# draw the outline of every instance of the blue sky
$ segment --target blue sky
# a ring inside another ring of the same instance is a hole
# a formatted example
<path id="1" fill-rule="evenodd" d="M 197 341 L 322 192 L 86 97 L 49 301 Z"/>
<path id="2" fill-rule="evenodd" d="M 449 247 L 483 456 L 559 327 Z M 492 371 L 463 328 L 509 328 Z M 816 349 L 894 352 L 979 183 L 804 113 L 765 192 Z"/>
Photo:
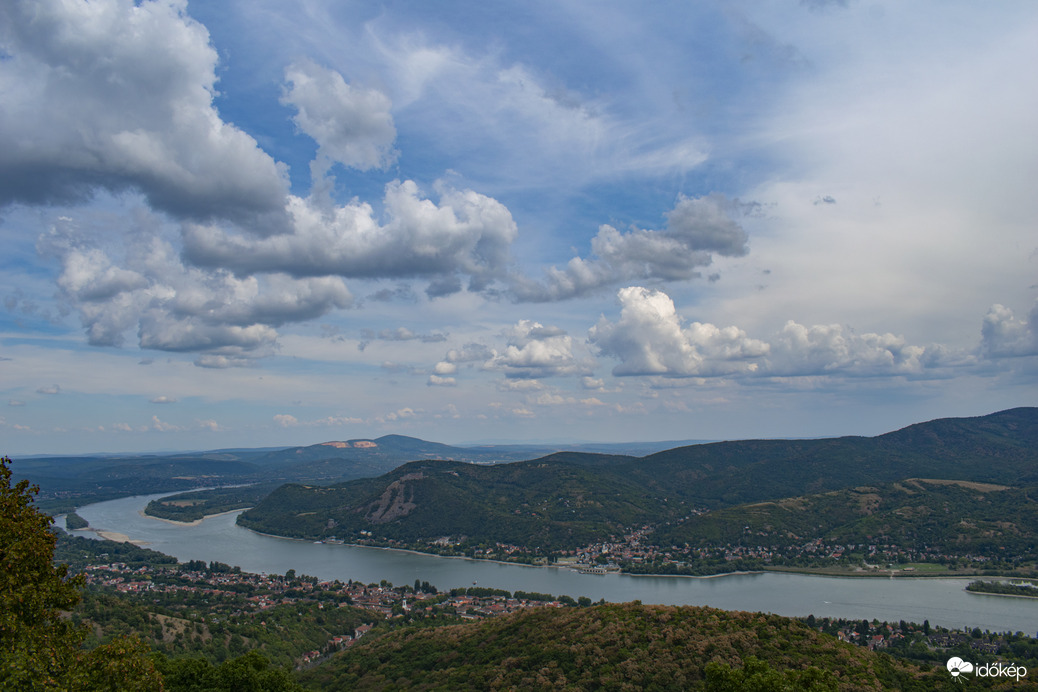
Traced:
<path id="1" fill-rule="evenodd" d="M 233 2 L 16 0 L 0 7 L 0 426 L 4 454 L 187 449 L 309 443 L 396 433 L 455 443 L 482 440 L 661 440 L 874 434 L 935 417 L 976 415 L 1036 402 L 1038 363 L 1038 198 L 1032 189 L 1038 177 L 1038 10 L 1033 3 L 810 1 L 630 3 Z"/>

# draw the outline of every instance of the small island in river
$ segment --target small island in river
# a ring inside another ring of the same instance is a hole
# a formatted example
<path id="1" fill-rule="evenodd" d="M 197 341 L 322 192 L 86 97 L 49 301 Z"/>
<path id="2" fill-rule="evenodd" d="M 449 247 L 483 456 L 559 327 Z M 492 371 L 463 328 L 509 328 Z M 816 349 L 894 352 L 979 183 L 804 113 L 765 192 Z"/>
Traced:
<path id="1" fill-rule="evenodd" d="M 1021 582 L 987 581 L 979 580 L 970 583 L 964 590 L 973 593 L 978 593 L 1029 598 L 1038 598 L 1038 585 L 1031 582 Z"/>

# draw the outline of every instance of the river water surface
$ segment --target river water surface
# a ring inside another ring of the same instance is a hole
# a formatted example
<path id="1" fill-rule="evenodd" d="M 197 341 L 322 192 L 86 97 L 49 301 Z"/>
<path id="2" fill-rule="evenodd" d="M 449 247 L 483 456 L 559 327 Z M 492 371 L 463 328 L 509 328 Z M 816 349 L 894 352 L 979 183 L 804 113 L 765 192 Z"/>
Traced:
<path id="1" fill-rule="evenodd" d="M 149 501 L 163 495 L 128 497 L 78 508 L 77 512 L 96 530 L 123 533 L 130 539 L 184 561 L 192 559 L 223 562 L 250 572 L 282 574 L 291 569 L 326 580 L 378 582 L 384 579 L 399 585 L 424 580 L 442 590 L 475 585 L 516 591 L 520 590 L 622 602 L 639 600 L 646 604 L 705 605 L 724 609 L 768 612 L 788 616 L 821 616 L 913 622 L 996 631 L 1022 631 L 1034 637 L 1038 627 L 1038 600 L 971 594 L 963 590 L 971 579 L 883 578 L 840 578 L 778 573 L 742 574 L 708 578 L 590 575 L 563 568 L 547 568 L 443 557 L 366 547 L 314 543 L 262 535 L 234 524 L 239 511 L 211 517 L 195 525 L 180 525 L 145 516 L 141 512 Z M 81 535 L 94 535 L 89 532 L 72 532 Z"/>

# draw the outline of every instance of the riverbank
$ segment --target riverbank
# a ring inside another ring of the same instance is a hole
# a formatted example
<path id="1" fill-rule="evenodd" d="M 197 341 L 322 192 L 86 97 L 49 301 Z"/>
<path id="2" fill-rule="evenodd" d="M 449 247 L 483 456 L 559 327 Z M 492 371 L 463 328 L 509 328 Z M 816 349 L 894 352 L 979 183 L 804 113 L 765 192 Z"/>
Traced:
<path id="1" fill-rule="evenodd" d="M 146 541 L 136 540 L 123 533 L 105 530 L 101 530 L 89 528 L 79 529 L 69 531 L 70 535 L 74 535 L 79 532 L 90 532 L 104 539 L 119 543 L 128 543 L 142 547 L 150 544 Z"/>
<path id="2" fill-rule="evenodd" d="M 390 551 L 420 556 L 462 560 L 484 563 L 492 563 L 510 566 L 530 567 L 535 568 L 547 567 L 563 569 L 568 568 L 564 565 L 550 564 L 533 564 L 521 562 L 516 562 L 486 558 L 477 558 L 464 555 L 447 555 L 422 551 L 414 549 L 356 543 L 339 542 L 329 543 L 302 538 L 290 537 L 261 532 L 247 527 L 240 527 L 256 535 L 308 544 L 334 545 L 357 548 L 363 548 Z"/>
<path id="3" fill-rule="evenodd" d="M 1038 587 L 1033 579 L 1029 580 L 1018 579 L 1016 583 L 1003 581 L 978 580 L 970 583 L 965 589 L 968 593 L 985 595 L 1006 596 L 1018 598 L 1038 599 Z"/>
<path id="4" fill-rule="evenodd" d="M 609 569 L 603 573 L 587 571 L 587 566 L 564 562 L 550 563 L 545 562 L 537 563 L 460 555 L 453 555 L 416 549 L 366 543 L 336 542 L 328 544 L 392 551 L 423 556 L 466 560 L 477 562 L 529 567 L 550 567 L 593 576 L 618 575 L 637 577 L 680 577 L 698 579 L 712 579 L 721 577 L 769 573 L 871 580 L 880 579 L 955 579 L 985 577 L 1006 578 L 1034 578 L 1038 575 L 1027 573 L 994 574 L 978 570 L 963 569 L 951 570 L 939 565 L 927 563 L 910 564 L 896 569 L 821 567 L 770 566 L 757 570 L 735 570 L 705 574 L 653 573 L 640 573 L 628 572 L 621 569 Z M 241 527 L 258 535 L 306 543 L 325 543 L 304 538 L 289 537 L 261 532 L 247 527 Z"/>
<path id="5" fill-rule="evenodd" d="M 956 571 L 942 570 L 878 570 L 795 567 L 776 566 L 759 570 L 736 570 L 706 574 L 646 574 L 626 572 L 622 570 L 609 570 L 602 574 L 585 571 L 586 566 L 565 563 L 541 564 L 459 555 L 450 555 L 407 548 L 359 543 L 325 543 L 304 538 L 290 537 L 261 532 L 247 527 L 241 527 L 257 535 L 307 544 L 317 543 L 395 552 L 405 554 L 514 566 L 538 568 L 547 567 L 592 576 L 619 575 L 630 577 L 678 577 L 688 579 L 715 579 L 725 577 L 770 573 L 872 580 L 901 578 L 920 579 L 960 579 L 981 576 L 979 572 Z M 1004 578 L 1018 575 L 982 575 L 991 577 L 1000 576 Z"/>
<path id="6" fill-rule="evenodd" d="M 345 543 L 334 541 L 323 545 L 340 545 L 351 548 L 374 548 L 399 554 L 431 558 L 446 557 L 474 564 L 490 564 L 504 566 L 543 567 L 556 567 L 555 573 L 570 573 L 588 577 L 603 576 L 618 576 L 685 577 L 694 580 L 713 580 L 723 577 L 737 577 L 771 573 L 834 578 L 873 582 L 887 580 L 909 581 L 989 578 L 1034 578 L 1038 575 L 1030 572 L 1002 573 L 995 574 L 988 571 L 962 569 L 952 570 L 931 563 L 909 563 L 893 570 L 857 567 L 802 567 L 771 565 L 762 569 L 746 568 L 703 574 L 685 574 L 663 573 L 639 574 L 612 569 L 603 574 L 586 571 L 586 564 L 568 563 L 566 558 L 549 565 L 543 557 L 536 563 L 532 562 L 426 551 L 418 547 L 404 547 L 353 542 Z M 139 518 L 156 519 L 166 524 L 186 529 L 199 529 L 208 518 L 239 514 L 246 510 L 242 508 L 215 513 L 198 520 L 178 521 L 147 514 L 139 504 L 133 511 Z M 258 536 L 285 540 L 299 545 L 314 544 L 314 539 L 281 536 L 249 529 L 234 522 L 236 526 Z M 125 540 L 124 534 L 114 540 Z"/>
<path id="7" fill-rule="evenodd" d="M 975 595 L 990 596 L 995 596 L 1013 598 L 1029 599 L 1033 601 L 1038 599 L 1038 595 L 1033 596 L 1021 594 L 1012 594 L 970 590 L 969 588 L 963 588 L 967 593 Z"/>
<path id="8" fill-rule="evenodd" d="M 256 533 L 236 524 L 234 513 L 191 527 L 147 520 L 138 513 L 154 495 L 111 501 L 83 508 L 78 513 L 96 527 L 121 532 L 179 560 L 218 561 L 253 573 L 282 574 L 291 569 L 328 581 L 409 584 L 420 578 L 444 590 L 478 585 L 512 591 L 588 597 L 595 601 L 623 602 L 640 600 L 644 603 L 675 605 L 707 605 L 724 609 L 769 612 L 787 616 L 839 617 L 856 620 L 923 621 L 946 627 L 962 627 L 964 623 L 993 631 L 1032 631 L 1038 619 L 1038 601 L 969 598 L 963 592 L 967 579 L 898 579 L 828 578 L 818 575 L 769 573 L 713 575 L 703 578 L 672 579 L 670 575 L 638 580 L 623 574 L 581 574 L 575 569 L 515 569 L 530 565 L 481 559 L 440 559 L 435 554 L 391 548 L 365 551 L 370 546 L 314 544 L 313 540 L 292 540 Z M 727 565 L 734 572 L 739 566 Z"/>
<path id="9" fill-rule="evenodd" d="M 1019 573 L 993 573 L 989 571 L 973 569 L 964 569 L 952 570 L 934 565 L 925 570 L 913 569 L 892 569 L 879 570 L 845 569 L 830 567 L 819 568 L 774 566 L 765 570 L 769 572 L 798 574 L 831 577 L 867 578 L 888 579 L 958 579 L 983 577 L 1005 579 L 1027 579 L 1037 577 L 1033 572 Z"/>
<path id="10" fill-rule="evenodd" d="M 726 577 L 765 574 L 769 572 L 765 570 L 749 571 L 743 570 L 738 570 L 734 571 L 701 575 L 677 574 L 650 574 L 632 573 L 620 571 L 614 573 L 633 578 L 640 578 L 644 577 L 651 578 L 662 578 L 703 579 L 714 579 Z"/>

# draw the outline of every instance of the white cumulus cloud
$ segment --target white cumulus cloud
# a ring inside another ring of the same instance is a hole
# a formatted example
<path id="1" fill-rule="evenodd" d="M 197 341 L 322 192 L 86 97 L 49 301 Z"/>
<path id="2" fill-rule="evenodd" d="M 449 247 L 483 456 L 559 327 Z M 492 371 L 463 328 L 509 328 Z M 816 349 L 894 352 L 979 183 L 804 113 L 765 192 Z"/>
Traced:
<path id="1" fill-rule="evenodd" d="M 428 379 L 427 384 L 431 386 L 452 387 L 457 385 L 456 378 L 452 377 L 445 377 L 434 374 L 431 374 Z"/>
<path id="2" fill-rule="evenodd" d="M 993 305 L 983 319 L 980 351 L 982 355 L 989 358 L 1030 356 L 1038 355 L 1038 302 L 1036 302 L 1026 321 L 1016 317 L 1011 309 L 999 304 Z"/>
<path id="3" fill-rule="evenodd" d="M 748 235 L 735 218 L 757 207 L 726 199 L 723 195 L 716 194 L 697 198 L 680 197 L 674 209 L 667 213 L 667 226 L 662 230 L 633 229 L 625 234 L 610 225 L 603 225 L 591 242 L 593 258 L 574 257 L 564 268 L 552 267 L 547 270 L 543 282 L 520 276 L 515 280 L 515 293 L 522 301 L 551 301 L 586 295 L 602 287 L 632 280 L 656 280 L 665 281 L 688 280 L 699 276 L 699 269 L 711 264 L 715 255 L 728 256 L 742 256 L 748 253 Z"/>
<path id="4" fill-rule="evenodd" d="M 3 94 L 0 128 L 0 206 L 14 202 L 37 203 L 64 202 L 89 198 L 97 189 L 142 191 L 154 207 L 181 218 L 201 219 L 222 218 L 268 231 L 285 223 L 284 203 L 287 187 L 284 172 L 250 135 L 223 121 L 214 107 L 217 56 L 205 27 L 186 15 L 186 2 L 175 0 L 152 0 L 136 3 L 131 0 L 11 0 L 0 5 L 0 90 Z"/>
<path id="5" fill-rule="evenodd" d="M 630 287 L 619 290 L 618 296 L 621 306 L 621 316 L 617 322 L 611 322 L 604 317 L 589 332 L 589 341 L 597 346 L 602 355 L 613 356 L 622 362 L 612 371 L 616 376 L 635 375 L 706 376 L 751 371 L 757 367 L 756 361 L 769 352 L 768 344 L 748 337 L 743 331 L 735 327 L 719 328 L 711 324 L 693 323 L 685 328 L 672 300 L 665 293 L 640 287 Z"/>
<path id="6" fill-rule="evenodd" d="M 925 366 L 927 350 L 921 346 L 908 345 L 903 337 L 890 334 L 865 333 L 860 335 L 843 325 L 818 325 L 806 326 L 790 320 L 774 339 L 765 372 L 774 375 L 810 375 L 839 374 L 862 375 L 920 374 Z"/>
<path id="7" fill-rule="evenodd" d="M 309 60 L 292 64 L 285 72 L 286 85 L 281 102 L 295 107 L 298 113 L 292 118 L 298 128 L 319 143 L 318 157 L 324 160 L 323 165 L 338 163 L 361 170 L 388 167 L 396 158 L 398 153 L 391 147 L 397 135 L 391 113 L 391 103 L 388 97 L 378 90 L 358 88 L 347 83 L 338 72 L 320 66 Z"/>
<path id="8" fill-rule="evenodd" d="M 618 293 L 621 309 L 620 317 L 615 323 L 604 317 L 589 331 L 589 341 L 603 354 L 621 361 L 612 372 L 618 376 L 709 377 L 725 376 L 780 377 L 831 375 L 856 376 L 921 376 L 930 369 L 967 363 L 969 359 L 938 345 L 924 347 L 908 344 L 904 337 L 888 333 L 858 333 L 842 325 L 803 325 L 791 320 L 768 341 L 753 338 L 736 326 L 720 327 L 707 323 L 693 322 L 686 326 L 669 296 L 659 291 L 629 286 Z"/>
<path id="9" fill-rule="evenodd" d="M 283 272 L 297 277 L 334 276 L 349 278 L 407 278 L 426 277 L 431 280 L 430 295 L 444 295 L 462 290 L 461 277 L 468 278 L 468 289 L 480 292 L 506 273 L 510 247 L 518 232 L 509 210 L 496 200 L 470 190 L 455 190 L 441 185 L 439 205 L 423 197 L 413 180 L 388 184 L 383 201 L 386 221 L 380 225 L 370 204 L 355 201 L 328 210 L 307 199 L 292 197 L 288 210 L 292 220 L 292 231 L 259 238 L 250 234 L 234 233 L 221 226 L 188 224 L 184 231 L 185 255 L 195 266 L 227 269 L 241 275 L 263 272 Z"/>
<path id="10" fill-rule="evenodd" d="M 336 277 L 293 278 L 282 273 L 239 278 L 225 270 L 207 271 L 184 265 L 174 247 L 157 235 L 142 234 L 129 239 L 121 258 L 113 259 L 107 250 L 92 245 L 70 220 L 56 225 L 37 242 L 41 252 L 59 259 L 62 269 L 58 282 L 64 300 L 79 314 L 91 345 L 120 346 L 130 331 L 135 331 L 141 348 L 180 352 L 201 352 L 200 366 L 225 367 L 246 363 L 249 356 L 267 354 L 277 338 L 277 326 L 316 318 L 334 309 L 349 308 L 354 300 L 342 280 Z"/>
<path id="11" fill-rule="evenodd" d="M 529 320 L 520 320 L 515 326 L 506 331 L 508 344 L 503 351 L 494 353 L 484 364 L 484 369 L 504 372 L 508 378 L 532 379 L 555 376 L 582 374 L 588 370 L 588 364 L 579 360 L 574 354 L 572 338 L 563 331 L 555 327 L 545 327 L 540 323 Z"/>

